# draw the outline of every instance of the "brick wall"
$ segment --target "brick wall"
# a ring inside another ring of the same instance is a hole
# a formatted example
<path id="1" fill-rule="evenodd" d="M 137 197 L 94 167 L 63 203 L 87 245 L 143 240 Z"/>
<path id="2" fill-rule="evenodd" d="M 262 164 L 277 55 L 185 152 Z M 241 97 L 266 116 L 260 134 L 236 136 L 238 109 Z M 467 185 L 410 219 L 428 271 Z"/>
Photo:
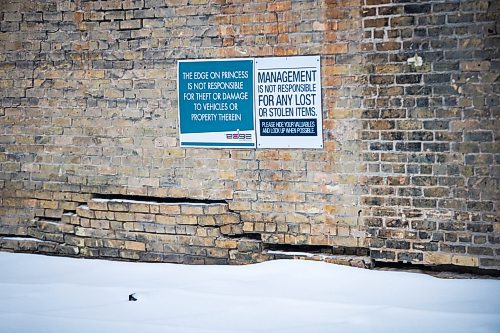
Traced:
<path id="1" fill-rule="evenodd" d="M 275 245 L 333 247 L 350 253 L 369 248 L 372 260 L 458 265 L 500 269 L 498 205 L 498 38 L 497 27 L 499 8 L 495 1 L 453 1 L 339 0 L 307 1 L 143 0 L 109 1 L 12 1 L 0 3 L 0 175 L 1 197 L 0 248 L 68 255 L 192 263 L 248 263 L 274 258 L 264 250 Z M 308 55 L 321 55 L 322 67 L 324 150 L 286 150 L 180 149 L 177 135 L 176 63 L 179 59 Z M 422 60 L 421 67 L 407 62 L 418 55 Z"/>
<path id="2" fill-rule="evenodd" d="M 497 27 L 499 16 L 498 3 L 493 1 L 424 1 L 408 3 L 404 1 L 367 1 L 363 9 L 364 52 L 368 77 L 361 116 L 363 127 L 361 134 L 370 190 L 362 195 L 365 223 L 371 235 L 370 244 L 372 257 L 387 260 L 464 265 L 499 268 L 499 230 L 497 206 L 499 197 L 498 168 L 498 89 L 499 60 Z M 417 55 L 422 58 L 422 66 L 410 65 L 407 60 Z"/>

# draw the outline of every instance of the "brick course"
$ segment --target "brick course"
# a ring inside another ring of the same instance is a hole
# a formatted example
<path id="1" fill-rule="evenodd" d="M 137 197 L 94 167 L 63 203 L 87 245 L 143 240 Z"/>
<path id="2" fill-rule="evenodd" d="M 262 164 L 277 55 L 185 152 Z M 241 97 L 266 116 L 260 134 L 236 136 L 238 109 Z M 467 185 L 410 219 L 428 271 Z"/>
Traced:
<path id="1" fill-rule="evenodd" d="M 498 23 L 499 9 L 496 0 L 424 1 L 415 4 L 397 0 L 243 1 L 131 0 L 127 1 L 3 1 L 0 5 L 0 245 L 1 249 L 116 259 L 192 263 L 249 263 L 277 257 L 262 251 L 267 245 L 304 245 L 369 249 L 372 260 L 455 265 L 499 269 L 498 172 Z M 177 138 L 176 61 L 182 59 L 308 55 L 320 55 L 322 64 L 324 150 L 285 150 L 181 149 Z M 181 199 L 208 201 L 206 206 L 181 204 Z M 135 202 L 112 201 L 113 196 L 140 199 Z M 421 56 L 421 67 L 406 60 Z M 157 198 L 173 199 L 168 205 Z"/>

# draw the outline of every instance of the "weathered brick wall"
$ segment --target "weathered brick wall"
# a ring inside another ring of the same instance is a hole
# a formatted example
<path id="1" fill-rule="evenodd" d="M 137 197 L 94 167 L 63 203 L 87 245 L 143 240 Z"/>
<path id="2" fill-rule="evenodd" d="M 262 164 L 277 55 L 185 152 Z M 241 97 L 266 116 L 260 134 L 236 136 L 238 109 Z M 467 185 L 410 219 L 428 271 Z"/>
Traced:
<path id="1" fill-rule="evenodd" d="M 498 174 L 498 41 L 497 26 L 499 9 L 495 1 L 423 1 L 416 3 L 392 0 L 296 1 L 154 0 L 100 1 L 1 1 L 0 6 L 0 139 L 1 201 L 0 248 L 96 257 L 196 263 L 243 263 L 270 259 L 262 248 L 274 244 L 334 246 L 350 249 L 371 249 L 371 258 L 379 260 L 474 266 L 499 269 Z M 176 60 L 180 59 L 304 55 L 321 55 L 322 67 L 324 150 L 285 150 L 180 149 L 177 137 Z M 201 222 L 212 213 L 185 211 L 191 206 L 179 202 L 181 198 L 224 209 L 213 216 L 213 226 Z M 421 67 L 406 62 L 417 54 L 424 60 Z M 124 198 L 146 201 L 131 208 Z M 171 213 L 162 212 L 162 207 L 175 207 Z M 120 206 L 108 204 L 122 199 Z"/>
<path id="2" fill-rule="evenodd" d="M 363 214 L 371 237 L 370 247 L 381 251 L 372 251 L 372 257 L 389 260 L 491 267 L 499 267 L 499 225 L 497 207 L 499 197 L 498 174 L 499 94 L 499 40 L 498 36 L 499 4 L 495 1 L 422 1 L 408 4 L 404 1 L 367 1 L 363 9 L 364 52 L 369 73 L 362 113 L 363 127 L 361 134 L 368 177 L 369 193 L 362 194 Z M 417 53 L 424 63 L 418 67 L 406 62 Z"/>

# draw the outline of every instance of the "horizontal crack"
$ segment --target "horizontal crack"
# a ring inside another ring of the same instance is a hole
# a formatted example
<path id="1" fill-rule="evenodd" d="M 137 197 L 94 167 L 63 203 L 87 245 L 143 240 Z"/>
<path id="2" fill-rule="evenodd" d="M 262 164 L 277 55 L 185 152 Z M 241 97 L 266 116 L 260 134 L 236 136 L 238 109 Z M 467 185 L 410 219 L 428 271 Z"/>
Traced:
<path id="1" fill-rule="evenodd" d="M 227 204 L 227 202 L 223 200 L 196 199 L 183 197 L 184 198 L 174 197 L 159 197 L 151 196 L 129 195 L 107 194 L 93 194 L 93 199 L 101 199 L 114 200 L 112 199 L 127 200 L 148 202 L 169 203 L 191 203 L 214 204 Z"/>

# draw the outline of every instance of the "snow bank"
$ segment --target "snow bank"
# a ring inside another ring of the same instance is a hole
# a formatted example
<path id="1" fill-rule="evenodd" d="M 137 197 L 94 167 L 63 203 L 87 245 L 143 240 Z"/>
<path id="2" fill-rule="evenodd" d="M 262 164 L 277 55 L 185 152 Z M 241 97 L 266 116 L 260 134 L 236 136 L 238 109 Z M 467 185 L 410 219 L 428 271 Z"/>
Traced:
<path id="1" fill-rule="evenodd" d="M 149 264 L 101 261 L 6 253 L 0 253 L 0 291 L 0 332 L 73 332 L 132 332 L 136 333 L 153 332 L 198 333 L 221 332 L 233 333 L 254 332 L 396 332 L 400 333 L 413 332 L 500 332 L 500 280 L 443 280 L 420 274 L 382 271 L 372 271 L 311 261 L 282 260 L 247 266 L 187 266 L 171 264 Z M 136 292 L 137 302 L 128 302 L 128 294 Z"/>

